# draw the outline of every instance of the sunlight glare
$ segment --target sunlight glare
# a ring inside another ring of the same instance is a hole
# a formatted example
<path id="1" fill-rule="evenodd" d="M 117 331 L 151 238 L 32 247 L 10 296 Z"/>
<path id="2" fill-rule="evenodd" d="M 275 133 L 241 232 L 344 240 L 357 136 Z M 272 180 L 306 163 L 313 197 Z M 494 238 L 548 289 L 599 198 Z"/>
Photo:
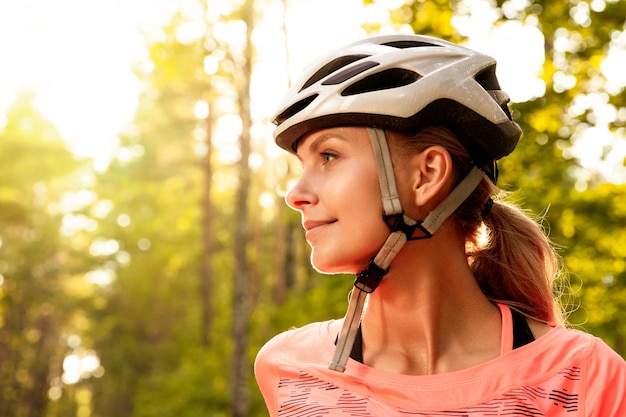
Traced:
<path id="1" fill-rule="evenodd" d="M 91 256 L 98 257 L 107 257 L 112 255 L 119 251 L 120 247 L 118 240 L 112 239 L 96 238 L 92 243 L 89 248 L 89 252 Z"/>
<path id="2" fill-rule="evenodd" d="M 226 114 L 218 119 L 213 136 L 213 144 L 218 148 L 219 148 L 225 145 L 231 145 L 237 143 L 238 139 L 242 132 L 242 122 L 241 117 L 237 114 Z"/>
<path id="3" fill-rule="evenodd" d="M 125 213 L 121 213 L 123 214 L 118 215 L 117 220 L 117 224 L 121 227 L 127 227 L 130 225 L 131 221 L 131 219 L 129 215 Z"/>
<path id="4" fill-rule="evenodd" d="M 98 226 L 96 221 L 88 217 L 83 214 L 65 214 L 62 218 L 61 226 L 60 231 L 62 235 L 67 237 L 72 236 L 82 231 L 92 232 L 96 230 Z"/>
<path id="5" fill-rule="evenodd" d="M 106 287 L 110 285 L 115 279 L 115 272 L 109 269 L 98 269 L 90 271 L 85 274 L 85 281 L 88 283 L 94 284 L 100 287 Z"/>
<path id="6" fill-rule="evenodd" d="M 242 53 L 245 48 L 247 24 L 241 20 L 228 20 L 227 22 L 219 21 L 215 23 L 213 30 L 213 35 L 217 40 L 228 44 L 232 53 L 236 56 Z"/>
<path id="7" fill-rule="evenodd" d="M 194 21 L 190 22 L 184 22 L 178 26 L 175 36 L 177 41 L 182 44 L 187 45 L 197 41 L 202 38 L 206 31 L 206 25 L 201 21 Z"/>
<path id="8" fill-rule="evenodd" d="M 115 255 L 115 262 L 121 267 L 126 267 L 130 265 L 131 261 L 131 256 L 128 252 L 121 250 Z"/>
<path id="9" fill-rule="evenodd" d="M 104 371 L 100 363 L 100 360 L 95 351 L 90 349 L 76 348 L 74 352 L 66 356 L 63 361 L 63 374 L 61 378 L 66 385 L 71 385 L 76 383 L 83 379 L 93 377 L 99 377 L 103 375 Z"/>
<path id="10" fill-rule="evenodd" d="M 507 92 L 513 102 L 523 102 L 545 95 L 546 84 L 540 77 L 545 58 L 544 53 L 544 36 L 537 27 L 524 24 L 518 21 L 508 21 L 492 28 L 487 32 L 473 34 L 466 45 L 470 47 L 494 57 L 497 61 L 496 71 L 503 90 Z M 484 19 L 486 21 L 492 20 L 492 16 Z M 511 55 L 511 49 L 517 52 Z"/>
<path id="11" fill-rule="evenodd" d="M 525 12 L 530 5 L 529 0 L 506 0 L 502 5 L 502 11 L 505 16 L 509 19 L 514 19 L 520 15 L 520 13 Z"/>
<path id="12" fill-rule="evenodd" d="M 217 159 L 220 164 L 227 165 L 231 165 L 237 163 L 241 158 L 241 153 L 239 147 L 235 144 L 226 144 L 220 147 L 218 151 Z"/>
<path id="13" fill-rule="evenodd" d="M 249 167 L 253 170 L 259 169 L 263 167 L 265 159 L 263 155 L 259 153 L 255 152 L 254 152 L 250 154 L 249 159 Z"/>
<path id="14" fill-rule="evenodd" d="M 238 141 L 243 129 L 241 117 L 239 115 L 231 113 L 223 116 L 218 119 L 215 130 L 213 134 L 212 141 L 217 151 L 217 159 L 219 163 L 227 165 L 233 164 L 239 161 L 241 157 L 241 153 L 239 148 Z"/>
<path id="15" fill-rule="evenodd" d="M 209 106 L 206 100 L 199 100 L 195 103 L 194 110 L 194 115 L 197 119 L 201 120 L 206 118 L 209 114 Z"/>
<path id="16" fill-rule="evenodd" d="M 570 15 L 575 22 L 579 25 L 583 27 L 588 27 L 591 23 L 590 12 L 590 8 L 588 2 L 582 1 L 576 4 L 570 8 Z"/>
<path id="17" fill-rule="evenodd" d="M 266 192 L 265 192 L 260 195 L 259 200 L 260 205 L 264 208 L 268 209 L 273 207 L 275 202 L 275 197 L 272 193 Z"/>
<path id="18" fill-rule="evenodd" d="M 94 167 L 101 172 L 106 168 L 116 146 L 118 136 L 133 118 L 141 86 L 130 65 L 145 59 L 146 44 L 142 33 L 150 33 L 169 19 L 176 5 L 171 2 L 154 3 L 148 0 L 128 2 L 121 0 L 86 0 L 78 2 L 64 2 L 4 0 L 0 14 L 0 50 L 3 60 L 0 71 L 0 120 L 4 115 L 19 91 L 26 90 L 35 92 L 35 107 L 55 124 L 70 150 L 79 156 L 95 159 Z"/>
<path id="19" fill-rule="evenodd" d="M 380 22 L 389 21 L 389 11 L 384 7 L 376 2 L 369 4 L 365 6 L 364 13 L 364 23 L 374 24 Z"/>
<path id="20" fill-rule="evenodd" d="M 216 74 L 219 68 L 219 63 L 215 56 L 211 54 L 205 57 L 203 62 L 203 66 L 204 72 L 208 75 L 212 75 Z"/>
<path id="21" fill-rule="evenodd" d="M 603 155 L 603 149 L 612 143 L 613 136 L 607 126 L 584 126 L 580 124 L 580 131 L 575 133 L 572 137 L 572 141 L 574 145 L 571 153 L 576 157 L 583 168 L 591 169 L 597 166 Z"/>
<path id="22" fill-rule="evenodd" d="M 91 211 L 92 215 L 101 219 L 105 218 L 109 214 L 113 208 L 113 201 L 106 199 L 104 199 L 99 201 L 92 207 Z"/>
<path id="23" fill-rule="evenodd" d="M 604 11 L 606 7 L 606 2 L 603 0 L 592 0 L 590 5 L 592 10 L 595 12 L 599 13 Z"/>
<path id="24" fill-rule="evenodd" d="M 237 4 L 232 0 L 212 0 L 211 7 L 207 7 L 206 19 L 211 22 L 216 22 L 220 17 L 230 15 L 233 11 Z"/>
<path id="25" fill-rule="evenodd" d="M 65 357 L 63 361 L 63 368 L 64 372 L 62 378 L 65 384 L 69 385 L 77 383 L 80 379 L 80 373 L 81 375 L 80 366 L 80 358 L 76 355 L 71 354 Z"/>
<path id="26" fill-rule="evenodd" d="M 613 33 L 608 52 L 606 57 L 601 64 L 600 68 L 603 74 L 607 79 L 607 83 L 612 87 L 610 91 L 619 94 L 626 85 L 626 71 L 623 70 L 626 68 L 626 31 Z"/>
<path id="27" fill-rule="evenodd" d="M 553 74 L 552 80 L 553 82 L 553 90 L 558 93 L 562 93 L 575 87 L 577 83 L 577 80 L 575 76 L 561 71 L 558 71 Z"/>
<path id="28" fill-rule="evenodd" d="M 494 6 L 493 2 L 488 0 L 462 0 L 457 6 L 458 14 L 452 17 L 452 25 L 464 36 L 471 38 L 484 36 L 492 30 L 494 22 L 499 18 L 498 13 Z"/>

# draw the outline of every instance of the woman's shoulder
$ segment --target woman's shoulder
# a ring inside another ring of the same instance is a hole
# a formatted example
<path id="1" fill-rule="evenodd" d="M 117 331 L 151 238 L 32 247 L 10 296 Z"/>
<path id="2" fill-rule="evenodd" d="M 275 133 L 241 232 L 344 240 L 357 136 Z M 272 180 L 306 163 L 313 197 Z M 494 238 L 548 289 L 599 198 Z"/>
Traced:
<path id="1" fill-rule="evenodd" d="M 543 347 L 537 353 L 536 359 L 540 361 L 545 357 L 551 363 L 568 363 L 576 367 L 586 379 L 592 379 L 596 381 L 604 380 L 605 382 L 619 380 L 622 387 L 626 387 L 626 361 L 601 338 L 581 330 L 558 326 L 538 339 L 538 345 Z"/>
<path id="2" fill-rule="evenodd" d="M 341 325 L 341 320 L 327 320 L 329 321 L 315 322 L 299 327 L 293 327 L 272 337 L 260 350 L 258 356 L 281 354 L 296 355 L 303 352 L 308 352 L 314 349 L 321 350 L 319 349 L 334 344 L 333 334 L 336 336 Z"/>
<path id="3" fill-rule="evenodd" d="M 579 337 L 587 339 L 589 349 L 586 358 L 588 366 L 588 372 L 595 378 L 601 377 L 610 380 L 621 380 L 624 391 L 621 392 L 626 392 L 626 360 L 621 356 L 601 338 L 576 330 L 571 330 L 579 335 Z"/>
<path id="4" fill-rule="evenodd" d="M 567 356 L 571 359 L 574 356 L 582 360 L 594 354 L 597 350 L 610 349 L 603 340 L 591 334 L 584 331 L 561 325 L 553 326 L 549 326 L 531 321 L 529 321 L 529 325 L 540 346 L 544 342 L 543 349 L 552 353 L 557 357 Z"/>
<path id="5" fill-rule="evenodd" d="M 573 337 L 585 342 L 579 344 L 587 347 L 580 369 L 580 377 L 585 387 L 585 409 L 591 411 L 598 416 L 626 416 L 626 379 L 626 361 L 612 348 L 600 338 L 580 331 L 569 329 L 568 333 Z"/>
<path id="6" fill-rule="evenodd" d="M 575 347 L 586 352 L 582 356 L 594 356 L 599 354 L 603 357 L 607 355 L 615 359 L 624 360 L 601 338 L 585 331 L 569 327 L 557 326 L 547 334 L 555 333 L 556 342 L 560 344 L 564 350 L 570 350 Z"/>
<path id="7" fill-rule="evenodd" d="M 312 337 L 315 338 L 329 334 L 330 329 L 335 328 L 338 322 L 340 324 L 340 320 L 330 320 L 326 321 L 313 322 L 299 327 L 293 326 L 271 338 L 269 342 L 275 341 L 277 342 L 298 339 L 307 339 Z"/>

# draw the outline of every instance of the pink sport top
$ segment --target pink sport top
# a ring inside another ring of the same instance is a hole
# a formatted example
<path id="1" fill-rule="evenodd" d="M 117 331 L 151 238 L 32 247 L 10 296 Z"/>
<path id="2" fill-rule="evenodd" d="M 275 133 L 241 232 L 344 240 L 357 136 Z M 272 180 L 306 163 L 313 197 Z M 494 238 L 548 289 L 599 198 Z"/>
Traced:
<path id="1" fill-rule="evenodd" d="M 512 351 L 513 334 L 510 309 L 500 305 L 503 319 L 502 353 L 499 357 L 476 366 L 455 372 L 425 376 L 410 376 L 380 371 L 350 359 L 344 373 L 329 370 L 328 366 L 333 354 L 336 335 L 328 331 L 331 321 L 312 324 L 282 333 L 268 342 L 258 354 L 255 365 L 256 378 L 271 416 L 292 417 L 298 416 L 393 417 L 427 416 L 438 417 L 519 416 L 571 416 L 626 417 L 626 362 L 601 340 L 585 333 L 558 326 L 539 339 Z"/>

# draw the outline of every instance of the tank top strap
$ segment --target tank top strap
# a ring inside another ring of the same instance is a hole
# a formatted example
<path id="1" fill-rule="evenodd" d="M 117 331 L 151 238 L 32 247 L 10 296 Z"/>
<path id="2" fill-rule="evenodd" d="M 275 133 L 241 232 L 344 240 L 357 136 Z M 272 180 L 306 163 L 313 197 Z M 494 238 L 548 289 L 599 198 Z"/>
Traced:
<path id="1" fill-rule="evenodd" d="M 501 347 L 500 352 L 501 355 L 530 343 L 535 340 L 534 336 L 524 316 L 518 312 L 511 310 L 509 306 L 499 303 L 497 303 L 501 313 L 502 321 Z"/>
<path id="2" fill-rule="evenodd" d="M 501 342 L 500 355 L 502 355 L 513 350 L 513 339 L 514 341 L 513 328 L 512 315 L 509 306 L 501 303 L 496 303 L 496 304 L 500 310 L 502 323 L 501 326 Z"/>

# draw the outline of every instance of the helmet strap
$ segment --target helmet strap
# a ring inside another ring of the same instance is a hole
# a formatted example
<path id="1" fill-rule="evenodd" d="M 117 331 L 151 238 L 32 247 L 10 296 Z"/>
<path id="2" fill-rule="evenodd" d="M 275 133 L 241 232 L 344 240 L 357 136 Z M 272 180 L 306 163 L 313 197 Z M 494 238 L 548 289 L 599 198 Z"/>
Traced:
<path id="1" fill-rule="evenodd" d="M 380 187 L 382 196 L 383 208 L 383 212 L 384 216 L 391 216 L 403 213 L 396 184 L 392 161 L 385 133 L 382 129 L 374 128 L 367 128 L 368 133 L 370 138 L 376 161 Z"/>

